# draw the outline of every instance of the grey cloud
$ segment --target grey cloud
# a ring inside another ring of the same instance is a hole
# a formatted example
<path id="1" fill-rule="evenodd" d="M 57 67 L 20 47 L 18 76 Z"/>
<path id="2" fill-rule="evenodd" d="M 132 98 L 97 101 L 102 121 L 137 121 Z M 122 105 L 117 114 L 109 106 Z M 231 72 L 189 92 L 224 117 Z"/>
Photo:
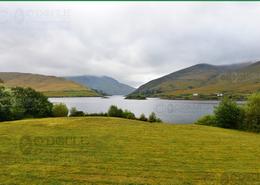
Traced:
<path id="1" fill-rule="evenodd" d="M 229 3 L 225 2 L 221 3 L 161 2 L 96 2 L 61 2 L 51 3 L 45 2 L 40 5 L 33 3 L 1 3 L 0 12 L 0 57 L 1 71 L 13 71 L 28 72 L 63 76 L 68 75 L 80 75 L 87 74 L 112 76 L 123 82 L 136 86 L 153 79 L 185 67 L 199 63 L 224 64 L 252 61 L 260 59 L 260 39 L 259 35 L 260 9 L 259 3 Z"/>

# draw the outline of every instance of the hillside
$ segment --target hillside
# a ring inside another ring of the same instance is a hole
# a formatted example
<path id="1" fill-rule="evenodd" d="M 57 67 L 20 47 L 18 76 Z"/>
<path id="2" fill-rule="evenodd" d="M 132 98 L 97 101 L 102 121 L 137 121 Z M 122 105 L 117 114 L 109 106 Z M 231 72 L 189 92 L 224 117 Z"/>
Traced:
<path id="1" fill-rule="evenodd" d="M 110 77 L 104 76 L 98 77 L 100 76 L 92 76 L 86 75 L 84 76 L 78 76 L 64 77 L 67 79 L 71 80 L 80 84 L 85 85 L 93 89 L 95 89 L 99 91 L 101 91 L 109 95 L 126 95 L 134 91 L 136 89 L 128 85 L 121 83 L 114 79 Z"/>
<path id="2" fill-rule="evenodd" d="M 149 97 L 174 98 L 172 99 L 198 99 L 202 98 L 210 99 L 214 99 L 218 98 L 217 94 L 224 94 L 232 95 L 238 98 L 245 96 L 253 92 L 260 91 L 260 62 L 255 63 L 248 63 L 232 65 L 222 66 L 218 66 L 206 64 L 199 64 L 170 74 L 157 79 L 151 81 L 145 84 L 138 88 L 138 89 L 128 96 L 128 98 L 134 98 L 140 94 Z"/>
<path id="3" fill-rule="evenodd" d="M 0 123 L 0 179 L 2 184 L 109 184 L 114 185 L 139 184 L 155 185 L 186 184 L 227 184 L 246 185 L 259 184 L 260 180 L 260 135 L 256 134 L 211 127 L 195 125 L 180 125 L 152 124 L 139 121 L 112 118 L 89 117 L 85 118 L 65 118 L 37 119 Z"/>
<path id="4" fill-rule="evenodd" d="M 94 91 L 89 88 L 86 87 L 71 81 L 61 78 L 53 76 L 48 76 L 35 74 L 23 73 L 18 73 L 0 72 L 0 77 L 3 81 L 5 86 L 10 87 L 17 87 L 15 86 L 24 87 L 30 87 L 45 94 L 46 95 L 52 97 L 83 96 L 98 96 L 98 94 Z"/>

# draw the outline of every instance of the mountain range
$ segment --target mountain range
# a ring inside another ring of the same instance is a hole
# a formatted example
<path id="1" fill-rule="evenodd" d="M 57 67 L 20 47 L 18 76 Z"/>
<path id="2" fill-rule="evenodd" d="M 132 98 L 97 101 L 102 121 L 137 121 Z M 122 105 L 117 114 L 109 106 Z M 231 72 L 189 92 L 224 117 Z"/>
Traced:
<path id="1" fill-rule="evenodd" d="M 254 63 L 245 63 L 230 65 L 221 65 L 221 66 L 206 64 L 198 64 L 172 73 L 157 79 L 151 81 L 141 86 L 136 90 L 132 93 L 127 96 L 128 99 L 141 97 L 156 97 L 172 99 L 214 99 L 224 95 L 231 95 L 238 98 L 242 98 L 254 92 L 260 92 L 260 62 L 256 62 Z"/>
<path id="2" fill-rule="evenodd" d="M 114 79 L 110 77 L 106 76 L 97 76 L 85 75 L 83 76 L 76 76 L 64 77 L 67 79 L 83 85 L 85 85 L 102 93 L 109 95 L 126 95 L 134 91 L 136 89 L 128 85 L 121 83 Z"/>
<path id="3" fill-rule="evenodd" d="M 241 99 L 254 92 L 260 92 L 260 61 L 252 63 L 245 63 L 229 65 L 221 65 L 199 64 L 174 72 L 157 79 L 152 80 L 136 89 L 120 82 L 110 77 L 104 76 L 100 76 L 102 77 L 86 75 L 82 76 L 60 77 L 26 73 L 6 72 L 0 72 L 0 85 L 3 85 L 7 87 L 14 87 L 18 86 L 23 87 L 30 87 L 38 91 L 43 92 L 46 96 L 53 97 L 64 97 L 97 96 L 102 96 L 102 94 L 115 95 L 127 95 L 127 98 L 132 99 L 142 99 L 148 97 L 155 97 L 171 99 L 217 99 L 222 96 L 226 95 Z"/>
<path id="4" fill-rule="evenodd" d="M 100 96 L 100 94 L 86 86 L 81 85 L 72 81 L 67 80 L 63 78 L 53 76 L 49 76 L 36 74 L 25 73 L 7 72 L 0 72 L 0 82 L 1 84 L 7 87 L 30 87 L 50 97 L 70 97 L 91 96 Z M 1 81 L 3 82 L 2 84 Z"/>

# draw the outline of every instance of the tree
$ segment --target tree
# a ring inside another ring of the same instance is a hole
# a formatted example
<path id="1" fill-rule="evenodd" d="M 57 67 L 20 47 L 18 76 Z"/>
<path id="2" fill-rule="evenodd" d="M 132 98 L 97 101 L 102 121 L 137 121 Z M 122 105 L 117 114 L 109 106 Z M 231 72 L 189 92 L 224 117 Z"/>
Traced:
<path id="1" fill-rule="evenodd" d="M 85 113 L 83 111 L 79 111 L 75 108 L 77 107 L 72 107 L 70 110 L 70 115 L 68 116 L 73 117 L 78 117 L 85 116 Z"/>
<path id="2" fill-rule="evenodd" d="M 157 118 L 155 113 L 153 111 L 149 116 L 149 122 L 157 122 Z"/>
<path id="3" fill-rule="evenodd" d="M 140 115 L 140 116 L 139 120 L 144 121 L 148 121 L 148 120 L 143 113 Z"/>
<path id="4" fill-rule="evenodd" d="M 24 117 L 24 113 L 25 111 L 24 109 L 20 104 L 15 97 L 13 97 L 10 90 L 6 90 L 4 87 L 0 87 L 0 121 L 4 121 L 20 119 Z"/>
<path id="5" fill-rule="evenodd" d="M 12 94 L 16 100 L 17 104 L 18 104 L 22 107 L 21 108 L 25 110 L 24 113 L 25 117 L 37 117 L 35 118 L 44 117 L 48 117 L 52 115 L 52 109 L 53 105 L 48 100 L 48 98 L 41 93 L 34 90 L 30 88 L 26 88 L 16 87 L 17 88 L 12 88 Z"/>
<path id="6" fill-rule="evenodd" d="M 129 119 L 136 119 L 135 114 L 128 110 L 125 110 L 123 113 L 123 117 Z"/>
<path id="7" fill-rule="evenodd" d="M 253 131 L 260 132 L 260 93 L 255 93 L 257 94 L 254 94 L 249 97 L 247 102 L 245 106 L 245 125 L 246 129 Z"/>
<path id="8" fill-rule="evenodd" d="M 224 98 L 220 103 L 219 106 L 216 107 L 214 111 L 216 120 L 217 126 L 225 128 L 235 128 L 233 129 L 239 128 L 243 121 L 240 120 L 243 120 L 242 115 L 242 108 L 239 107 L 236 102 L 235 102 L 228 98 Z"/>
<path id="9" fill-rule="evenodd" d="M 12 120 L 12 116 L 11 107 L 12 105 L 11 101 L 11 97 L 10 93 L 6 91 L 4 87 L 0 87 L 0 121 Z"/>
<path id="10" fill-rule="evenodd" d="M 116 107 L 118 106 L 113 105 L 111 106 L 110 107 L 108 111 L 108 116 L 113 117 L 123 117 L 123 110 L 119 108 Z"/>
<path id="11" fill-rule="evenodd" d="M 68 109 L 66 105 L 62 103 L 58 103 L 60 104 L 55 104 L 53 107 L 52 112 L 54 117 L 67 117 L 68 115 L 69 110 Z"/>

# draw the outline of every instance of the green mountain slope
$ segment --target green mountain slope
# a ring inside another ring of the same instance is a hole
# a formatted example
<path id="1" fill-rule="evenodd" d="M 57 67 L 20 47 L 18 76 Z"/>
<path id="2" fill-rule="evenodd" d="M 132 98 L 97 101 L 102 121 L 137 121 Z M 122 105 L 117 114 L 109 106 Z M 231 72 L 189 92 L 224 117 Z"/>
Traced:
<path id="1" fill-rule="evenodd" d="M 38 91 L 43 92 L 46 96 L 53 97 L 71 97 L 76 96 L 74 97 L 83 96 L 98 96 L 98 94 L 94 91 L 89 88 L 68 80 L 61 78 L 53 76 L 48 76 L 35 74 L 23 73 L 18 73 L 0 72 L 0 77 L 3 81 L 5 86 L 10 87 L 17 87 L 15 86 L 24 87 L 30 87 Z"/>
<path id="2" fill-rule="evenodd" d="M 260 90 L 260 62 L 252 64 L 248 63 L 234 65 L 222 66 L 217 66 L 206 64 L 200 64 L 178 71 L 157 79 L 151 81 L 143 85 L 127 97 L 129 98 L 134 98 L 139 95 L 142 95 L 148 97 L 159 97 L 163 98 L 184 99 L 196 99 L 201 98 L 214 99 L 218 97 L 217 94 L 226 94 L 235 96 L 240 97 L 246 96 L 246 95 Z"/>
<path id="3" fill-rule="evenodd" d="M 136 89 L 128 85 L 121 83 L 114 79 L 110 77 L 104 76 L 100 76 L 102 77 L 96 76 L 85 75 L 83 76 L 77 76 L 65 77 L 66 79 L 71 80 L 77 83 L 88 86 L 89 87 L 105 93 L 109 95 L 126 95 L 134 91 Z"/>

